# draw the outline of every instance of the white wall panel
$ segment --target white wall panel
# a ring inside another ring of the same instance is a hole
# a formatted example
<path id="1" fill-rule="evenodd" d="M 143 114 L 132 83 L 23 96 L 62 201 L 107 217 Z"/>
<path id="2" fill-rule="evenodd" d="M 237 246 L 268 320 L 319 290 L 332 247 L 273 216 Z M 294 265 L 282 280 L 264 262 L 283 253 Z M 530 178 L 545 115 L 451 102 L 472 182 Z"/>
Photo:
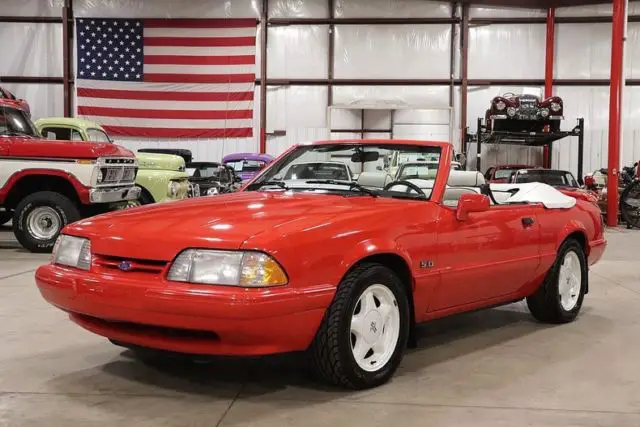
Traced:
<path id="1" fill-rule="evenodd" d="M 324 25 L 305 26 L 286 26 L 269 28 L 268 41 L 268 51 L 267 74 L 269 78 L 328 78 L 328 57 L 329 31 L 328 26 Z"/>
<path id="2" fill-rule="evenodd" d="M 335 78 L 448 78 L 450 74 L 450 47 L 451 25 L 441 25 L 339 25 L 335 27 L 336 42 L 335 47 Z"/>
<path id="3" fill-rule="evenodd" d="M 183 1 L 175 0 L 73 0 L 74 16 L 125 18 L 251 18 L 260 16 L 261 4 L 260 0 L 189 0 Z"/>
<path id="4" fill-rule="evenodd" d="M 392 115 L 391 111 L 387 110 L 365 110 L 364 119 L 364 129 L 386 130 L 391 128 L 391 121 Z"/>
<path id="5" fill-rule="evenodd" d="M 611 52 L 611 24 L 603 23 L 595 23 L 593 24 L 557 24 L 555 72 L 555 77 L 562 79 L 578 78 L 583 79 L 609 79 Z"/>
<path id="6" fill-rule="evenodd" d="M 610 1 L 609 4 L 604 4 L 575 7 L 564 7 L 556 9 L 556 16 L 612 16 L 612 5 Z M 629 4 L 629 15 L 640 14 L 640 3 L 631 1 Z"/>
<path id="7" fill-rule="evenodd" d="M 634 22 L 628 24 L 627 41 L 625 48 L 625 66 L 627 78 L 640 79 L 640 23 Z M 611 36 L 609 33 L 609 39 Z"/>
<path id="8" fill-rule="evenodd" d="M 34 120 L 45 117 L 61 116 L 64 114 L 63 97 L 63 85 L 59 84 L 18 84 L 2 83 L 0 84 L 19 98 L 26 99 L 30 106 L 32 117 Z"/>
<path id="9" fill-rule="evenodd" d="M 544 78 L 544 63 L 546 30 L 544 25 L 537 24 L 525 25 L 496 24 L 470 28 L 469 53 L 469 79 L 487 78 L 498 79 L 502 78 L 519 79 Z"/>
<path id="10" fill-rule="evenodd" d="M 334 105 L 355 105 L 362 104 L 419 106 L 424 107 L 449 107 L 449 86 L 334 86 L 333 91 L 333 101 Z"/>
<path id="11" fill-rule="evenodd" d="M 0 11 L 4 16 L 50 16 L 61 17 L 62 13 L 62 9 L 64 2 L 63 0 L 2 0 L 0 3 L 1 4 Z"/>
<path id="12" fill-rule="evenodd" d="M 330 111 L 331 129 L 362 129 L 362 109 L 357 109 L 332 108 Z"/>
<path id="13" fill-rule="evenodd" d="M 501 18 L 524 17 L 542 17 L 546 16 L 546 11 L 539 9 L 513 8 L 484 6 L 472 6 L 470 9 L 470 18 Z"/>
<path id="14" fill-rule="evenodd" d="M 326 0 L 270 0 L 268 6 L 268 14 L 270 18 L 325 18 L 329 16 L 328 3 Z"/>
<path id="15" fill-rule="evenodd" d="M 447 2 L 416 0 L 335 0 L 335 6 L 334 13 L 336 17 L 345 18 L 376 17 L 376 18 L 385 17 L 435 17 L 450 18 L 452 13 L 451 10 L 451 4 Z"/>
<path id="16" fill-rule="evenodd" d="M 2 57 L 0 61 L 0 75 L 28 76 L 61 77 L 63 73 L 62 60 L 62 24 L 10 23 L 1 23 L 0 28 L 0 50 Z"/>

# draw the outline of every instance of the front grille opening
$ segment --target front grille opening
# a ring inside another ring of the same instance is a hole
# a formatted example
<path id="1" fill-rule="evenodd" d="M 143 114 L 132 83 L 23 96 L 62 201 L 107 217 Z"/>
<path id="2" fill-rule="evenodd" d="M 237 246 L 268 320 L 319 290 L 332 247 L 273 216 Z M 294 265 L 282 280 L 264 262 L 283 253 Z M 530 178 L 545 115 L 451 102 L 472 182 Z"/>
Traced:
<path id="1" fill-rule="evenodd" d="M 125 271 L 132 272 L 137 271 L 153 273 L 159 273 L 163 271 L 167 264 L 167 262 L 163 261 L 139 259 L 129 259 L 121 257 L 112 256 L 96 255 L 94 263 L 101 267 L 105 268 Z M 126 262 L 129 264 L 129 268 L 126 270 L 121 269 L 121 263 Z"/>
<path id="2" fill-rule="evenodd" d="M 80 318 L 90 323 L 100 326 L 100 325 L 109 328 L 117 329 L 124 332 L 132 333 L 137 335 L 158 336 L 177 339 L 188 340 L 195 340 L 199 341 L 204 340 L 217 341 L 221 339 L 215 332 L 167 327 L 157 326 L 128 322 L 107 320 L 84 315 L 75 314 Z"/>

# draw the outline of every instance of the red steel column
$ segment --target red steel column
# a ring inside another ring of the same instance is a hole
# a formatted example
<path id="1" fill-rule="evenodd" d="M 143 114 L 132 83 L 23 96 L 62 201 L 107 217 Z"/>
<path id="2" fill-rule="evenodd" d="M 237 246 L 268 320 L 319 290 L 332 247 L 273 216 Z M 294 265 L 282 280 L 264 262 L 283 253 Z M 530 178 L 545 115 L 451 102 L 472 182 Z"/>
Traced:
<path id="1" fill-rule="evenodd" d="M 553 94 L 554 58 L 555 32 L 555 8 L 549 8 L 547 12 L 546 31 L 546 46 L 545 69 L 545 98 L 551 97 Z M 543 149 L 543 167 L 547 168 L 551 168 L 549 146 L 545 145 Z"/>
<path id="2" fill-rule="evenodd" d="M 616 226 L 618 221 L 618 207 L 619 203 L 618 184 L 618 174 L 620 157 L 621 113 L 624 43 L 624 34 L 626 23 L 625 0 L 613 0 L 612 47 L 611 61 L 609 123 L 608 148 L 608 160 L 607 209 L 607 226 Z"/>
<path id="3" fill-rule="evenodd" d="M 259 153 L 266 153 L 266 146 L 267 110 L 267 45 L 268 23 L 268 0 L 263 0 L 261 17 L 260 19 L 262 35 L 260 48 L 261 52 L 260 99 L 260 124 L 259 147 Z"/>

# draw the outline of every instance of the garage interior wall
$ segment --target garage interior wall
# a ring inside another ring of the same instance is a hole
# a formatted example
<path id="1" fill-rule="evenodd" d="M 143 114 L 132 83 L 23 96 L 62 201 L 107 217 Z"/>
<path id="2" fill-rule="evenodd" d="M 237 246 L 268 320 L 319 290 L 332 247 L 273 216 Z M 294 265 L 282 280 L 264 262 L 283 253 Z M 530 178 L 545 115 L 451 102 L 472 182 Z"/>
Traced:
<path id="1" fill-rule="evenodd" d="M 434 111 L 397 111 L 393 122 L 407 123 L 403 134 L 418 136 L 438 109 L 454 108 L 453 141 L 458 152 L 461 148 L 460 29 L 461 8 L 451 2 L 416 0 L 268 0 L 266 129 L 267 135 L 266 150 L 272 154 L 279 154 L 292 144 L 308 140 L 334 138 L 389 137 L 392 113 L 388 110 L 366 110 L 363 116 L 360 110 L 333 110 L 328 127 L 328 104 L 388 103 L 431 107 Z M 469 10 L 467 127 L 475 134 L 477 117 L 483 116 L 492 97 L 507 92 L 521 92 L 524 87 L 543 88 L 545 46 L 545 10 L 517 9 L 471 6 Z M 611 23 L 560 23 L 556 25 L 554 79 L 582 79 L 585 85 L 556 85 L 553 92 L 565 99 L 565 129 L 572 129 L 578 117 L 585 117 L 585 173 L 606 166 Z M 62 23 L 3 22 L 0 26 L 0 48 L 3 53 L 0 76 L 23 76 L 14 82 L 0 80 L 1 84 L 30 103 L 34 118 L 63 115 L 63 56 Z M 254 18 L 259 19 L 257 47 L 257 78 L 261 84 L 265 79 L 260 74 L 260 46 L 265 24 L 261 18 L 263 5 L 260 0 L 73 0 L 73 17 L 196 18 Z M 225 154 L 242 151 L 258 151 L 260 134 L 260 87 L 258 83 L 255 89 L 253 137 L 203 140 L 152 140 L 117 139 L 119 143 L 135 150 L 144 147 L 178 147 L 191 149 L 198 160 L 218 160 Z M 621 161 L 624 165 L 640 159 L 640 86 L 630 85 L 625 91 Z M 1 16 L 61 17 L 64 0 L 3 0 Z M 625 73 L 628 79 L 640 79 L 640 21 L 629 23 Z M 569 138 L 554 144 L 553 166 L 577 171 L 577 139 Z M 499 150 L 489 147 L 489 156 L 497 162 L 516 161 L 540 163 L 541 149 Z M 611 4 L 557 9 L 556 17 L 611 16 Z M 352 20 L 360 18 L 434 19 L 432 23 L 382 23 L 368 26 L 356 23 L 313 23 L 331 18 Z M 519 23 L 509 18 L 541 18 L 537 23 Z M 640 4 L 631 2 L 629 15 L 640 15 Z M 31 77 L 47 77 L 47 83 L 29 81 Z M 288 20 L 305 18 L 308 22 L 292 24 Z M 356 84 L 344 83 L 349 79 L 362 80 Z M 404 79 L 414 79 L 412 84 L 401 84 Z M 500 18 L 509 23 L 496 23 L 493 18 Z M 335 54 L 328 58 L 331 43 Z"/>

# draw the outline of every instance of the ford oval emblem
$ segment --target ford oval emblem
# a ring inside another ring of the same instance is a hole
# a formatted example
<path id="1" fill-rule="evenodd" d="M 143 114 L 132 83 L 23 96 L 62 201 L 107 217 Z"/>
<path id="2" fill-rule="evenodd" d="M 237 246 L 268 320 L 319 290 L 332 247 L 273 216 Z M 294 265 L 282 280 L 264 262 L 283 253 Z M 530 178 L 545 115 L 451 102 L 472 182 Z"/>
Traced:
<path id="1" fill-rule="evenodd" d="M 119 263 L 119 269 L 123 271 L 127 271 L 131 270 L 132 266 L 131 262 L 129 261 L 124 260 Z"/>

